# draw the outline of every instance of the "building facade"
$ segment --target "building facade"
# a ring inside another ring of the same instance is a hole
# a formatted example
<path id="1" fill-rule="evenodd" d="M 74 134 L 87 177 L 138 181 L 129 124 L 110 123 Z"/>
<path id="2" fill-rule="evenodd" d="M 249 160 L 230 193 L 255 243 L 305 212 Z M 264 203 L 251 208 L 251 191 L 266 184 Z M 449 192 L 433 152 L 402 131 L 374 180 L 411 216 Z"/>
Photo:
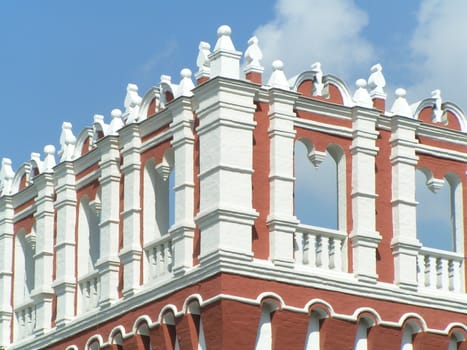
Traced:
<path id="1" fill-rule="evenodd" d="M 320 64 L 288 80 L 281 61 L 273 61 L 271 75 L 263 81 L 262 54 L 256 37 L 251 38 L 244 53 L 235 50 L 229 26 L 220 26 L 215 47 L 201 41 L 194 80 L 191 71 L 183 68 L 178 85 L 168 75 L 141 97 L 135 84 L 128 84 L 123 111 L 113 110 L 108 125 L 102 115 L 95 115 L 93 125 L 75 136 L 70 123 L 63 123 L 58 153 L 52 145 L 13 172 L 11 160 L 3 158 L 0 176 L 0 347 L 7 349 L 95 350 L 102 349 L 357 349 L 466 349 L 467 313 L 465 242 L 467 187 L 467 121 L 461 109 L 451 102 L 443 102 L 438 90 L 425 100 L 409 105 L 405 90 L 398 88 L 392 106 L 386 106 L 385 79 L 379 64 L 372 67 L 368 79 L 358 79 L 353 94 L 339 77 L 323 73 Z M 435 214 L 422 211 L 418 189 L 447 193 L 441 221 L 448 223 L 445 229 L 427 231 L 420 223 Z M 425 235 L 448 246 L 442 249 L 425 244 Z"/>

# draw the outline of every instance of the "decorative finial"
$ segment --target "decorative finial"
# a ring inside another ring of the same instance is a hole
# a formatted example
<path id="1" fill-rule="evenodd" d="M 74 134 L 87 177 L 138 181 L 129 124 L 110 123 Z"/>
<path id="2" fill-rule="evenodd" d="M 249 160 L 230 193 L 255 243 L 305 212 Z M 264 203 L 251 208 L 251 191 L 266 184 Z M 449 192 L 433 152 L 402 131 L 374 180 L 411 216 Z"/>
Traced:
<path id="1" fill-rule="evenodd" d="M 99 139 L 107 135 L 108 131 L 109 125 L 105 124 L 104 120 L 104 116 L 99 114 L 95 114 L 93 117 L 93 140 L 92 144 L 94 145 Z"/>
<path id="2" fill-rule="evenodd" d="M 248 47 L 244 54 L 246 65 L 244 71 L 248 72 L 253 70 L 262 73 L 264 69 L 260 62 L 263 58 L 263 54 L 258 44 L 258 37 L 254 36 L 248 40 Z"/>
<path id="3" fill-rule="evenodd" d="M 381 64 L 378 63 L 371 67 L 371 73 L 368 80 L 368 86 L 370 89 L 370 93 L 371 97 L 376 98 L 380 98 L 385 99 L 386 95 L 384 91 L 384 87 L 386 86 L 386 82 L 384 76 L 382 72 L 382 68 Z"/>
<path id="4" fill-rule="evenodd" d="M 126 122 L 128 124 L 132 123 L 137 121 L 138 117 L 139 110 L 142 100 L 142 99 L 138 94 L 138 86 L 130 82 L 127 86 L 127 93 L 124 102 L 125 112 L 123 118 Z"/>
<path id="5" fill-rule="evenodd" d="M 432 121 L 436 123 L 442 122 L 445 118 L 445 114 L 443 110 L 442 109 L 442 103 L 441 90 L 437 89 L 433 91 L 432 92 L 432 98 L 434 101 L 433 108 Z"/>
<path id="6" fill-rule="evenodd" d="M 55 158 L 55 154 L 56 148 L 52 145 L 46 145 L 43 150 L 45 155 L 44 160 L 42 164 L 43 172 L 51 173 L 56 164 Z"/>
<path id="7" fill-rule="evenodd" d="M 0 194 L 3 195 L 7 195 L 11 194 L 13 181 L 15 174 L 12 168 L 12 161 L 8 158 L 2 158 L 0 173 Z"/>
<path id="8" fill-rule="evenodd" d="M 198 56 L 196 62 L 198 68 L 198 72 L 196 74 L 196 78 L 199 79 L 203 77 L 209 77 L 210 73 L 210 64 L 209 55 L 211 54 L 210 49 L 211 47 L 209 43 L 201 41 L 199 45 L 199 51 Z"/>
<path id="9" fill-rule="evenodd" d="M 357 88 L 353 96 L 353 101 L 354 101 L 356 105 L 364 107 L 371 108 L 373 107 L 373 102 L 366 88 L 367 84 L 366 80 L 364 79 L 358 79 L 356 82 L 356 86 Z"/>
<path id="10" fill-rule="evenodd" d="M 277 88 L 285 90 L 290 90 L 289 84 L 287 79 L 283 70 L 284 66 L 283 62 L 280 60 L 276 60 L 272 62 L 272 67 L 273 71 L 270 78 L 267 84 L 273 88 Z"/>
<path id="11" fill-rule="evenodd" d="M 214 51 L 214 52 L 219 51 L 236 51 L 233 43 L 231 39 L 231 28 L 227 25 L 221 25 L 218 29 L 217 31 L 218 39 L 215 46 Z"/>
<path id="12" fill-rule="evenodd" d="M 391 113 L 395 115 L 411 118 L 413 118 L 412 110 L 411 109 L 406 99 L 406 90 L 402 88 L 399 88 L 395 90 L 396 98 L 393 104 L 391 109 Z"/>
<path id="13" fill-rule="evenodd" d="M 180 82 L 178 86 L 178 90 L 177 97 L 180 96 L 184 96 L 189 97 L 193 95 L 192 91 L 191 90 L 195 87 L 193 82 L 192 81 L 191 76 L 192 78 L 192 73 L 190 69 L 186 68 L 185 68 L 181 70 L 180 74 L 181 78 Z"/>
<path id="14" fill-rule="evenodd" d="M 111 121 L 109 127 L 108 133 L 112 135 L 116 135 L 121 128 L 124 127 L 124 123 L 122 119 L 122 111 L 119 109 L 113 109 L 111 112 Z"/>
<path id="15" fill-rule="evenodd" d="M 322 96 L 323 92 L 324 85 L 323 80 L 323 74 L 320 62 L 316 62 L 311 65 L 311 70 L 314 74 L 313 83 L 313 96 Z"/>
<path id="16" fill-rule="evenodd" d="M 72 129 L 72 124 L 69 122 L 63 122 L 62 126 L 62 130 L 60 138 L 60 144 L 61 148 L 59 152 L 60 161 L 72 161 L 74 152 L 76 142 L 76 138 L 73 134 Z"/>

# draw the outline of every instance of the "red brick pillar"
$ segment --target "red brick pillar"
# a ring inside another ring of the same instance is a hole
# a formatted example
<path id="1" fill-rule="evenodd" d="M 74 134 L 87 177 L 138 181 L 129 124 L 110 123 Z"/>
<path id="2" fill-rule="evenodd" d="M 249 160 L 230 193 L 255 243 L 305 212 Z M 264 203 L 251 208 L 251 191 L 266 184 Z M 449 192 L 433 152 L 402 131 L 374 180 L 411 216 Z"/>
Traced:
<path id="1" fill-rule="evenodd" d="M 385 103 L 386 103 L 385 99 L 379 98 L 373 98 L 373 107 L 378 110 L 382 112 L 383 114 L 385 111 Z"/>
<path id="2" fill-rule="evenodd" d="M 331 318 L 323 319 L 320 329 L 320 345 L 321 349 L 327 349 L 352 350 L 354 345 L 356 335 L 357 327 L 355 323 Z"/>
<path id="3" fill-rule="evenodd" d="M 258 72 L 247 72 L 245 76 L 246 80 L 247 80 L 260 85 L 262 84 L 262 74 Z"/>
<path id="4" fill-rule="evenodd" d="M 227 300 L 223 300 L 202 308 L 201 313 L 206 344 L 207 349 L 237 350 L 240 349 L 254 349 L 261 312 L 260 307 Z"/>
<path id="5" fill-rule="evenodd" d="M 399 349 L 401 345 L 402 337 L 402 330 L 398 328 L 385 327 L 376 325 L 370 328 L 367 337 L 368 350 L 388 350 Z"/>
<path id="6" fill-rule="evenodd" d="M 449 337 L 445 335 L 434 334 L 432 333 L 421 332 L 414 335 L 413 346 L 413 350 L 429 350 L 448 349 L 449 343 Z"/>
<path id="7" fill-rule="evenodd" d="M 135 334 L 135 335 L 129 338 L 125 339 L 123 339 L 122 344 L 122 349 L 125 350 L 146 350 L 145 345 L 143 341 L 141 336 L 139 334 Z"/>
<path id="8" fill-rule="evenodd" d="M 272 330 L 272 348 L 275 350 L 281 350 L 285 349 L 290 350 L 303 350 L 306 338 L 306 336 L 309 320 L 309 315 L 302 313 L 298 313 L 282 310 L 278 310 L 273 313 L 271 322 Z"/>
<path id="9" fill-rule="evenodd" d="M 198 339 L 199 315 L 193 315 L 189 313 L 177 320 L 176 329 L 177 336 L 179 343 L 181 349 L 186 350 L 198 350 Z"/>
<path id="10" fill-rule="evenodd" d="M 123 350 L 123 347 L 119 345 L 114 344 L 110 344 L 106 346 L 100 349 L 104 350 Z"/>
<path id="11" fill-rule="evenodd" d="M 153 350 L 173 350 L 173 346 L 171 342 L 170 333 L 165 324 L 162 324 L 153 329 L 150 330 L 150 337 L 151 345 Z"/>

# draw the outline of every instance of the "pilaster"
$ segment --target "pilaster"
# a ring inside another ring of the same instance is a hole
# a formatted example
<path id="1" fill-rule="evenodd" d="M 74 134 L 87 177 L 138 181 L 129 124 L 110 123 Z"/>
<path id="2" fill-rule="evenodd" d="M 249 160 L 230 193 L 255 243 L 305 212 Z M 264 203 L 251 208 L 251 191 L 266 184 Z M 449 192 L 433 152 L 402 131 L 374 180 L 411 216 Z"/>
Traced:
<path id="1" fill-rule="evenodd" d="M 118 136 L 108 135 L 99 141 L 98 146 L 101 156 L 99 164 L 101 172 L 99 180 L 101 188 L 101 199 L 102 207 L 100 217 L 100 256 L 97 262 L 97 267 L 99 272 L 101 292 L 99 303 L 102 306 L 106 306 L 118 299 L 119 266 L 120 262 L 118 255 L 119 249 L 119 225 L 120 203 L 120 174 L 119 165 L 120 161 L 119 144 Z"/>
<path id="2" fill-rule="evenodd" d="M 172 141 L 172 145 L 174 152 L 175 175 L 174 184 L 175 206 L 174 224 L 170 230 L 170 234 L 172 238 L 173 260 L 173 273 L 177 275 L 183 273 L 193 265 L 193 242 L 195 225 L 193 217 L 194 213 L 194 146 L 193 123 L 193 115 L 191 99 L 186 97 L 181 97 L 173 102 L 170 108 L 173 117 L 173 121 L 170 125 L 173 137 Z"/>
<path id="3" fill-rule="evenodd" d="M 200 259 L 201 263 L 211 257 L 231 256 L 237 259 L 252 260 L 252 225 L 258 214 L 252 207 L 252 178 L 253 166 L 252 161 L 254 118 L 255 106 L 253 102 L 255 87 L 251 84 L 239 81 L 229 80 L 217 77 L 196 88 L 195 97 L 197 105 L 196 111 L 199 118 L 199 125 L 197 129 L 199 137 L 200 157 L 200 211 L 195 220 L 201 229 Z"/>
<path id="4" fill-rule="evenodd" d="M 277 89 L 271 89 L 269 93 L 270 99 L 269 119 L 270 159 L 270 174 L 269 178 L 270 186 L 270 212 L 267 223 L 269 228 L 270 236 L 270 258 L 274 264 L 293 267 L 294 261 L 294 240 L 295 228 L 298 222 L 293 212 L 294 204 L 294 148 L 295 132 L 292 118 L 296 116 L 293 110 L 296 98 L 295 94 Z"/>
<path id="5" fill-rule="evenodd" d="M 413 289 L 417 289 L 417 256 L 421 245 L 416 236 L 416 207 L 417 203 L 415 200 L 415 168 L 418 158 L 415 152 L 417 141 L 415 137 L 415 132 L 420 122 L 416 120 L 404 117 L 394 116 L 391 122 L 391 129 L 392 135 L 390 140 L 391 146 L 392 182 L 392 195 L 393 229 L 394 234 L 391 243 L 394 259 L 395 283 L 402 288 Z"/>
<path id="6" fill-rule="evenodd" d="M 51 287 L 53 278 L 51 266 L 53 266 L 54 219 L 54 179 L 52 173 L 45 172 L 34 178 L 34 185 L 37 191 L 37 196 L 35 200 L 36 206 L 35 219 L 36 237 L 36 245 L 34 258 L 35 262 L 35 281 L 34 288 L 31 292 L 31 296 L 36 305 L 36 324 L 34 332 L 40 334 L 51 328 L 53 290 Z"/>
<path id="7" fill-rule="evenodd" d="M 123 147 L 122 151 L 123 159 L 122 171 L 124 178 L 124 190 L 123 211 L 122 215 L 123 221 L 123 248 L 119 255 L 123 265 L 123 297 L 134 295 L 140 287 L 140 275 L 142 260 L 141 233 L 141 160 L 140 156 L 141 148 L 141 140 L 139 126 L 138 124 L 131 124 L 120 130 L 121 143 Z"/>
<path id="8" fill-rule="evenodd" d="M 376 146 L 376 140 L 378 136 L 376 129 L 376 124 L 379 113 L 377 110 L 369 109 L 358 107 L 354 107 L 352 111 L 352 117 L 353 139 L 351 148 L 352 162 L 352 208 L 353 228 L 350 237 L 352 243 L 353 271 L 357 278 L 360 280 L 371 282 L 376 282 L 377 277 L 376 268 L 376 249 L 382 237 L 376 230 L 376 213 L 375 202 L 377 195 L 375 192 L 375 159 L 378 149 Z"/>
<path id="9" fill-rule="evenodd" d="M 54 172 L 56 184 L 56 200 L 55 204 L 57 219 L 55 250 L 56 258 L 55 260 L 56 272 L 55 280 L 53 284 L 57 300 L 56 323 L 57 327 L 61 327 L 73 319 L 75 312 L 75 290 L 76 286 L 75 269 L 75 251 L 76 209 L 77 201 L 76 197 L 75 178 L 73 163 L 67 161 L 59 163 L 56 167 Z"/>
<path id="10" fill-rule="evenodd" d="M 11 303 L 11 297 L 13 278 L 13 241 L 14 237 L 13 218 L 14 213 L 11 196 L 0 197 L 0 347 L 10 344 L 11 327 L 12 321 L 13 311 Z"/>

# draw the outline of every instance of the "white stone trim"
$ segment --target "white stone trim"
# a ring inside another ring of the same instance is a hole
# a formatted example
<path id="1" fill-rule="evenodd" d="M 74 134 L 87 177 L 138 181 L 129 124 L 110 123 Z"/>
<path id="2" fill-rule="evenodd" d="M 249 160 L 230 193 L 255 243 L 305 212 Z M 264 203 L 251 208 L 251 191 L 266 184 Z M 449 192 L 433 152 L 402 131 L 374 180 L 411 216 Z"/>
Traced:
<path id="1" fill-rule="evenodd" d="M 321 299 L 311 299 L 302 306 L 286 304 L 281 296 L 275 293 L 266 291 L 260 294 L 255 298 L 248 298 L 236 295 L 221 293 L 206 299 L 198 294 L 187 296 L 185 300 L 184 305 L 196 298 L 202 308 L 222 300 L 228 300 L 256 306 L 260 306 L 264 297 L 272 297 L 280 302 L 282 310 L 309 315 L 312 305 L 318 304 L 327 306 L 327 316 L 322 315 L 318 317 L 327 317 L 352 322 L 358 322 L 360 315 L 365 312 L 375 315 L 376 325 L 394 328 L 402 328 L 408 319 L 415 319 L 419 321 L 421 326 L 420 331 L 441 335 L 449 335 L 452 329 L 458 327 L 467 331 L 467 325 L 458 322 L 447 324 L 445 328 L 441 329 L 430 328 L 422 316 L 412 312 L 401 315 L 397 321 L 382 319 L 378 311 L 370 307 L 359 307 L 350 314 L 337 313 L 329 303 Z M 53 329 L 46 334 L 36 337 L 31 343 L 29 338 L 15 343 L 8 349 L 22 349 L 25 343 L 41 348 L 49 346 L 86 329 L 90 329 L 94 326 L 127 312 L 129 307 L 134 308 L 138 306 L 130 302 L 140 298 L 141 305 L 147 303 L 149 295 L 143 297 L 133 296 L 128 300 L 120 302 L 109 309 L 96 313 L 93 317 L 77 319 L 70 324 L 68 328 Z M 183 316 L 186 312 L 185 306 L 180 311 L 173 304 L 167 304 L 161 310 L 157 316 L 150 317 L 143 314 L 136 318 L 131 329 L 127 331 L 123 326 L 117 325 L 107 334 L 95 334 L 89 337 L 88 340 L 99 340 L 103 347 L 111 344 L 111 335 L 118 331 L 122 332 L 122 338 L 127 339 L 137 334 L 137 325 L 143 321 L 152 329 L 164 322 L 162 316 L 168 311 L 172 312 L 175 318 Z M 162 293 L 153 289 L 151 300 L 157 299 L 172 292 Z M 428 301 L 425 307 L 431 307 Z M 104 342 L 104 337 L 109 340 Z M 391 299 L 387 301 L 396 301 Z"/>
<path id="2" fill-rule="evenodd" d="M 376 187 L 375 160 L 378 150 L 376 146 L 376 140 L 379 134 L 376 130 L 376 124 L 379 113 L 379 111 L 353 107 L 353 139 L 351 148 L 352 160 L 352 206 L 353 228 L 352 232 L 349 237 L 352 242 L 353 255 L 353 270 L 357 278 L 375 282 L 377 278 L 376 267 L 376 249 L 382 238 L 380 234 L 376 231 Z M 362 340 L 363 344 L 367 340 Z"/>
<path id="3" fill-rule="evenodd" d="M 112 303 L 119 299 L 117 287 L 119 283 L 119 267 L 120 261 L 118 256 L 119 250 L 120 202 L 120 179 L 121 175 L 120 166 L 120 162 L 119 141 L 118 136 L 108 135 L 98 141 L 98 147 L 100 154 L 100 159 L 99 163 L 100 173 L 99 181 L 100 185 L 100 202 L 107 204 L 102 206 L 99 215 L 99 224 L 100 254 L 95 267 L 99 270 L 100 288 L 100 296 L 99 305 L 104 306 Z"/>
<path id="4" fill-rule="evenodd" d="M 136 293 L 139 288 L 140 282 L 140 274 L 142 261 L 142 251 L 140 242 L 141 232 L 141 198 L 140 194 L 142 186 L 141 181 L 141 158 L 140 154 L 141 146 L 140 129 L 138 124 L 133 124 L 124 128 L 120 132 L 120 141 L 123 146 L 122 154 L 123 160 L 123 164 L 121 168 L 124 179 L 124 197 L 122 217 L 123 219 L 123 248 L 119 251 L 119 256 L 123 266 L 123 283 L 122 292 L 124 297 Z"/>
<path id="5" fill-rule="evenodd" d="M 13 222 L 13 212 L 12 197 L 4 195 L 0 199 L 0 250 L 3 254 L 0 254 L 0 346 L 10 345 L 11 322 L 13 315 L 13 311 L 11 303 L 13 276 L 14 233 Z"/>
<path id="6" fill-rule="evenodd" d="M 418 284 L 417 279 L 417 261 L 418 249 L 422 246 L 416 236 L 416 211 L 415 190 L 415 169 L 418 159 L 415 152 L 417 141 L 415 137 L 415 132 L 420 122 L 413 119 L 397 116 L 392 117 L 391 154 L 390 158 L 392 166 L 392 198 L 391 202 L 393 207 L 393 237 L 391 243 L 394 259 L 394 265 L 395 283 L 403 288 L 416 289 Z"/>
<path id="7" fill-rule="evenodd" d="M 52 282 L 52 271 L 49 266 L 53 266 L 53 257 L 54 251 L 53 247 L 54 227 L 54 198 L 55 192 L 53 175 L 49 173 L 42 173 L 35 178 L 34 186 L 37 190 L 35 219 L 34 227 L 37 235 L 36 246 L 34 258 L 35 270 L 35 277 L 34 290 L 30 293 L 36 305 L 36 326 L 34 331 L 40 333 L 47 331 L 51 326 L 53 289 L 51 288 Z"/>

